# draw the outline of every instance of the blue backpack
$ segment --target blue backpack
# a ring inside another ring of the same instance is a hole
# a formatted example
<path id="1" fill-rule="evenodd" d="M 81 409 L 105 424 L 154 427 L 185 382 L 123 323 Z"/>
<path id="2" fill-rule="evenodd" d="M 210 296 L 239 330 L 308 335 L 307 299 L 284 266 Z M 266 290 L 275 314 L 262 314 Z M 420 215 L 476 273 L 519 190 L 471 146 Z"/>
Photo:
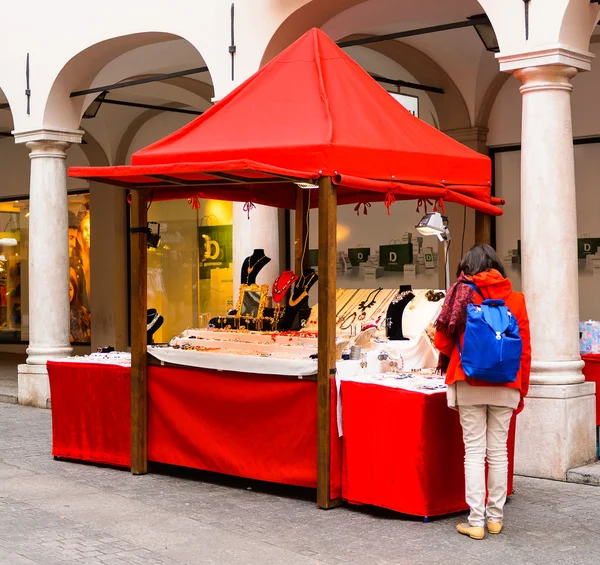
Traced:
<path id="1" fill-rule="evenodd" d="M 502 299 L 486 299 L 478 287 L 472 283 L 463 283 L 469 285 L 484 299 L 481 305 L 471 304 L 467 305 L 467 318 L 463 346 L 458 339 L 458 346 L 463 370 L 468 377 L 498 384 L 515 382 L 520 367 L 522 348 L 522 343 L 516 318 Z"/>

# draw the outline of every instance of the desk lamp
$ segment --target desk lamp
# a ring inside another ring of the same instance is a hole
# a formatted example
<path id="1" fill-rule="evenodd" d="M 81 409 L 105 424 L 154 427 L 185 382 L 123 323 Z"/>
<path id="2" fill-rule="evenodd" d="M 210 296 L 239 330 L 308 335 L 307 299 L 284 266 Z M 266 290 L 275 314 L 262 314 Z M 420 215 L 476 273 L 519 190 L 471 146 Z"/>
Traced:
<path id="1" fill-rule="evenodd" d="M 450 282 L 449 261 L 449 247 L 451 239 L 450 232 L 448 226 L 448 219 L 446 216 L 442 216 L 439 212 L 433 212 L 425 215 L 415 227 L 418 232 L 423 236 L 436 235 L 439 241 L 444 243 L 445 277 L 446 290 L 448 290 Z"/>

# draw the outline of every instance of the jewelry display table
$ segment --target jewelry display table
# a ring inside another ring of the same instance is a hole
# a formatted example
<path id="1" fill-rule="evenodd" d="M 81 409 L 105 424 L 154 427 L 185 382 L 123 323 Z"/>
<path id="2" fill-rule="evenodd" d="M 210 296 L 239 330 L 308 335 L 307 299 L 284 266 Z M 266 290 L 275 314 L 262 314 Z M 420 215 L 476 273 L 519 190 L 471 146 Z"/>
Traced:
<path id="1" fill-rule="evenodd" d="M 206 369 L 148 365 L 148 460 L 272 482 L 315 488 L 317 477 L 317 380 Z M 53 430 L 53 456 L 130 467 L 130 368 L 116 365 L 68 362 L 48 362 L 51 390 Z M 331 434 L 331 498 L 341 497 L 341 439 Z M 332 429 L 336 429 L 335 416 L 336 390 L 332 382 Z"/>
<path id="2" fill-rule="evenodd" d="M 341 380 L 341 399 L 343 419 L 343 498 L 353 504 L 369 504 L 412 515 L 427 517 L 453 513 L 467 509 L 464 487 L 464 449 L 458 412 L 447 408 L 446 393 L 432 391 L 428 394 L 377 384 Z M 513 417 L 508 442 L 509 464 L 509 477 L 508 492 L 512 493 L 515 422 Z"/>

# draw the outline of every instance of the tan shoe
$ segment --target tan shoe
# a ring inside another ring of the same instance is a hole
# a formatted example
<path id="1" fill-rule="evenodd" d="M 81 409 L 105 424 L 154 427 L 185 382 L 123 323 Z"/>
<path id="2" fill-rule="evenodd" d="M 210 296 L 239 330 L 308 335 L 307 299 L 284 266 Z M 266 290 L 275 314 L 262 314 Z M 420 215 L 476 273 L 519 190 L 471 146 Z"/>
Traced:
<path id="1" fill-rule="evenodd" d="M 487 523 L 488 531 L 491 534 L 499 534 L 502 530 L 503 526 L 502 522 L 498 522 L 490 521 Z"/>
<path id="2" fill-rule="evenodd" d="M 477 539 L 480 540 L 484 538 L 484 531 L 485 533 L 484 527 L 474 527 L 467 523 L 459 523 L 457 527 L 458 532 L 464 535 L 467 535 L 473 539 Z"/>

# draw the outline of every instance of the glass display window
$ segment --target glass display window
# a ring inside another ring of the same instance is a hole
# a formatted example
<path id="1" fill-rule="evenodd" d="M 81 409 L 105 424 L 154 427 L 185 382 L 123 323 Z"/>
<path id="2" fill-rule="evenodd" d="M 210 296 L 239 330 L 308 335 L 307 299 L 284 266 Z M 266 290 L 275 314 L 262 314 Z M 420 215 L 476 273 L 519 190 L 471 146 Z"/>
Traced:
<path id="1" fill-rule="evenodd" d="M 29 276 L 28 253 L 29 229 L 29 198 L 20 198 L 11 200 L 0 201 L 0 343 L 27 343 L 29 339 Z M 89 344 L 91 337 L 90 265 L 90 216 L 89 192 L 68 195 L 69 224 L 70 300 L 71 307 L 70 318 L 70 335 L 72 344 Z"/>
<path id="2" fill-rule="evenodd" d="M 166 342 L 187 327 L 205 327 L 212 317 L 233 308 L 233 211 L 232 202 L 200 199 L 200 208 L 196 210 L 185 200 L 162 201 L 152 203 L 148 212 L 148 221 L 160 224 L 160 239 L 157 248 L 148 248 L 148 308 L 155 308 L 164 319 L 163 325 L 157 330 L 153 337 L 155 343 Z"/>

